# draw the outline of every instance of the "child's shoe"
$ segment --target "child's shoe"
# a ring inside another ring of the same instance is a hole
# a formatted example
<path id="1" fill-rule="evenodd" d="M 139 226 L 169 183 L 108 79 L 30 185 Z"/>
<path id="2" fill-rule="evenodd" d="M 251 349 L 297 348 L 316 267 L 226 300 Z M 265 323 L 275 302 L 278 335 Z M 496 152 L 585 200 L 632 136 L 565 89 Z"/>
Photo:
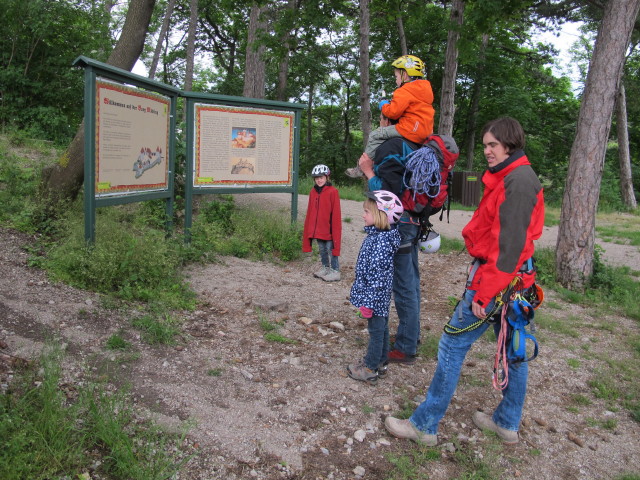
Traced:
<path id="1" fill-rule="evenodd" d="M 359 166 L 356 166 L 351 168 L 346 169 L 345 173 L 348 177 L 355 178 L 360 178 L 365 176 Z"/>
<path id="2" fill-rule="evenodd" d="M 377 372 L 366 367 L 366 366 L 362 360 L 360 363 L 348 365 L 347 370 L 348 374 L 351 378 L 359 381 L 363 381 L 371 385 L 376 385 L 378 378 L 378 374 Z"/>
<path id="3" fill-rule="evenodd" d="M 391 363 L 397 363 L 403 365 L 407 365 L 407 366 L 415 364 L 416 360 L 416 355 L 408 355 L 398 350 L 394 349 L 394 350 L 390 351 L 388 357 L 388 361 Z"/>
<path id="4" fill-rule="evenodd" d="M 377 370 L 378 378 L 383 379 L 381 378 L 385 378 L 388 373 L 388 361 L 379 365 Z"/>
<path id="5" fill-rule="evenodd" d="M 325 276 L 330 273 L 331 270 L 330 267 L 323 266 L 321 269 L 314 273 L 314 277 L 320 278 L 324 280 L 325 280 Z"/>
<path id="6" fill-rule="evenodd" d="M 322 277 L 324 281 L 330 282 L 337 281 L 341 280 L 341 275 L 339 271 L 333 269 L 329 269 L 328 273 Z"/>

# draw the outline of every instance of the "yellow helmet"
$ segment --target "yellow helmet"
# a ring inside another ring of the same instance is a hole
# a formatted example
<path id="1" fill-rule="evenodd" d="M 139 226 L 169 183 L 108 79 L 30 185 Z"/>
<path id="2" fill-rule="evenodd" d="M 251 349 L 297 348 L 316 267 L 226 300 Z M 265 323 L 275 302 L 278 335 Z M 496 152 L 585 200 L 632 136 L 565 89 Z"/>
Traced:
<path id="1" fill-rule="evenodd" d="M 392 64 L 393 67 L 406 70 L 408 75 L 411 77 L 424 77 L 424 65 L 423 61 L 419 58 L 415 56 L 411 55 L 403 55 L 395 60 Z"/>

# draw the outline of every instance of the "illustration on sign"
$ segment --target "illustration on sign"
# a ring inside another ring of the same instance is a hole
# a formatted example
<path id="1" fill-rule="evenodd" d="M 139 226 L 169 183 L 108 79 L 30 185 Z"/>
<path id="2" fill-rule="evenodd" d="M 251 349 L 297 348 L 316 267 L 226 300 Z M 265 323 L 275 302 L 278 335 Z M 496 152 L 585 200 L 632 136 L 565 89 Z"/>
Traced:
<path id="1" fill-rule="evenodd" d="M 137 159 L 134 163 L 133 168 L 134 173 L 135 171 L 135 178 L 139 178 L 145 171 L 161 163 L 162 159 L 162 149 L 159 147 L 157 147 L 155 152 L 152 152 L 150 148 L 146 148 L 142 147 L 140 153 Z"/>

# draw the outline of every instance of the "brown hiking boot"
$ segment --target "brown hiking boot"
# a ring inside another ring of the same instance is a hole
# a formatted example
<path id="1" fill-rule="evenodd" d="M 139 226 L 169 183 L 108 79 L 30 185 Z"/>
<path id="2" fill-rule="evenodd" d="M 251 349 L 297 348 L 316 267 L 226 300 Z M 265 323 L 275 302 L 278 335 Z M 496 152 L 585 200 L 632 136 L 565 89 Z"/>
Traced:
<path id="1" fill-rule="evenodd" d="M 482 412 L 478 411 L 473 414 L 472 419 L 475 425 L 482 430 L 489 430 L 493 432 L 506 444 L 514 444 L 518 443 L 518 432 L 499 427 L 492 419 L 492 417 Z"/>
<path id="2" fill-rule="evenodd" d="M 385 420 L 385 427 L 390 434 L 398 438 L 409 439 L 417 443 L 423 444 L 427 446 L 437 446 L 437 435 L 425 433 L 419 430 L 411 423 L 409 419 L 402 420 L 389 416 Z"/>

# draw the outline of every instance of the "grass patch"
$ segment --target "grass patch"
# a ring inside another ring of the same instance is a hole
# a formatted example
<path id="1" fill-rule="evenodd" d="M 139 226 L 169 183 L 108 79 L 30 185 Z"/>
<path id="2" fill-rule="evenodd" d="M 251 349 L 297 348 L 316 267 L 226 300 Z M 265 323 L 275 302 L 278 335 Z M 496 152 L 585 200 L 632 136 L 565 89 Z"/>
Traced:
<path id="1" fill-rule="evenodd" d="M 364 202 L 365 196 L 365 185 L 363 181 L 357 179 L 357 183 L 339 184 L 332 182 L 333 186 L 337 188 L 341 199 Z M 314 180 L 311 176 L 299 177 L 298 188 L 298 194 L 305 195 L 309 194 L 314 185 Z"/>
<path id="2" fill-rule="evenodd" d="M 126 392 L 109 392 L 103 384 L 88 382 L 77 385 L 77 396 L 72 402 L 58 386 L 61 381 L 61 353 L 57 349 L 47 348 L 37 363 L 17 372 L 7 391 L 0 396 L 0 429 L 4 446 L 0 451 L 0 477 L 7 480 L 30 479 L 41 480 L 53 478 L 85 478 L 86 472 L 95 469 L 93 474 L 102 478 L 152 480 L 172 477 L 188 458 L 183 450 L 183 438 L 162 431 L 152 423 L 140 421 L 129 405 Z"/>
<path id="3" fill-rule="evenodd" d="M 438 346 L 440 335 L 428 335 L 422 338 L 420 345 L 418 347 L 418 355 L 426 359 L 437 359 Z"/>
<path id="4" fill-rule="evenodd" d="M 363 413 L 368 414 L 374 413 L 376 409 L 367 404 L 364 404 L 361 409 Z"/>
<path id="5" fill-rule="evenodd" d="M 568 291 L 556 282 L 555 251 L 549 248 L 537 249 L 536 258 L 538 269 L 538 280 L 544 287 L 556 290 L 564 301 L 590 307 L 606 308 L 640 321 L 640 303 L 636 302 L 640 295 L 640 284 L 634 276 L 632 271 L 627 267 L 613 267 L 604 264 L 601 259 L 601 250 L 597 245 L 594 252 L 594 272 L 583 292 Z"/>
<path id="6" fill-rule="evenodd" d="M 298 342 L 294 339 L 292 339 L 284 336 L 276 332 L 269 332 L 264 335 L 265 340 L 272 342 L 286 344 L 295 344 Z"/>
<path id="7" fill-rule="evenodd" d="M 579 368 L 581 364 L 579 360 L 574 358 L 569 358 L 566 360 L 569 367 L 575 369 Z"/>
<path id="8" fill-rule="evenodd" d="M 142 339 L 147 343 L 153 345 L 159 344 L 172 345 L 176 344 L 176 338 L 181 332 L 178 325 L 178 321 L 171 316 L 167 314 L 160 316 L 156 316 L 148 314 L 132 320 L 132 326 L 142 332 Z"/>
<path id="9" fill-rule="evenodd" d="M 278 326 L 265 319 L 260 319 L 260 325 L 261 329 L 265 332 L 275 331 L 278 327 Z"/>
<path id="10" fill-rule="evenodd" d="M 130 347 L 130 343 L 124 340 L 121 335 L 117 334 L 113 334 L 107 339 L 106 346 L 107 350 L 117 350 L 124 351 Z"/>
<path id="11" fill-rule="evenodd" d="M 222 373 L 222 369 L 218 368 L 212 368 L 207 370 L 207 375 L 216 377 L 221 375 Z"/>
<path id="12" fill-rule="evenodd" d="M 411 448 L 407 453 L 400 455 L 388 453 L 384 456 L 394 467 L 390 475 L 386 480 L 427 480 L 429 477 L 425 470 L 428 470 L 428 463 L 440 460 L 441 455 L 438 449 L 418 446 Z"/>
<path id="13" fill-rule="evenodd" d="M 570 316 L 567 318 L 563 318 L 559 319 L 547 314 L 543 311 L 542 312 L 538 311 L 535 316 L 535 324 L 542 329 L 561 335 L 568 336 L 572 338 L 578 338 L 579 334 L 576 323 L 580 320 L 576 317 Z"/>
<path id="14" fill-rule="evenodd" d="M 584 395 L 580 394 L 573 394 L 571 397 L 572 402 L 577 405 L 582 406 L 588 406 L 592 404 L 592 402 L 589 398 Z"/>
<path id="15" fill-rule="evenodd" d="M 455 480 L 492 480 L 502 477 L 501 472 L 493 465 L 496 463 L 495 454 L 490 451 L 486 452 L 483 458 L 478 457 L 472 448 L 456 442 L 456 451 L 453 456 L 456 463 L 465 470 Z M 497 435 L 492 432 L 484 432 L 488 434 Z"/>

